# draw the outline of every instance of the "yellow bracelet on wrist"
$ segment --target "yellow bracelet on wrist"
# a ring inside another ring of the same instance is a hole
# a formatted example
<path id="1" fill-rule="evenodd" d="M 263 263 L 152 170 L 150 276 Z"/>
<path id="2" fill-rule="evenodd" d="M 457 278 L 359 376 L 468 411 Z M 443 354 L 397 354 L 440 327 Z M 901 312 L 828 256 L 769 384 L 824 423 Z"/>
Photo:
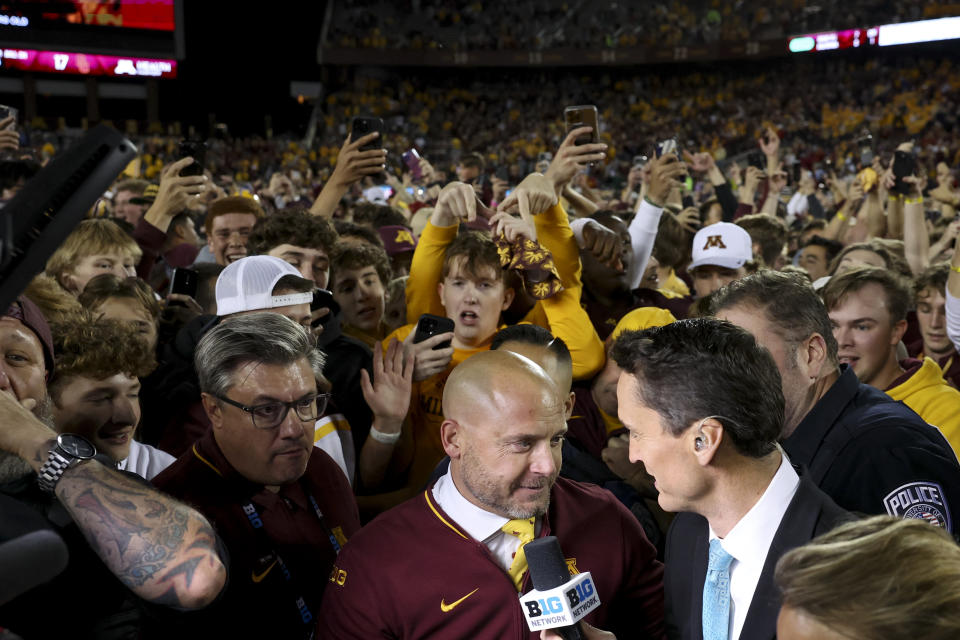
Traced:
<path id="1" fill-rule="evenodd" d="M 846 221 L 848 218 L 843 213 L 839 212 L 835 215 L 841 222 Z"/>
<path id="2" fill-rule="evenodd" d="M 904 200 L 904 204 L 922 204 L 924 200 L 922 196 L 918 196 L 914 198 L 905 198 Z"/>
<path id="3" fill-rule="evenodd" d="M 950 267 L 951 270 L 955 272 L 960 273 L 960 266 L 956 266 L 951 264 Z"/>
<path id="4" fill-rule="evenodd" d="M 904 196 L 897 194 L 889 194 L 887 198 L 891 201 L 897 201 L 901 200 Z"/>

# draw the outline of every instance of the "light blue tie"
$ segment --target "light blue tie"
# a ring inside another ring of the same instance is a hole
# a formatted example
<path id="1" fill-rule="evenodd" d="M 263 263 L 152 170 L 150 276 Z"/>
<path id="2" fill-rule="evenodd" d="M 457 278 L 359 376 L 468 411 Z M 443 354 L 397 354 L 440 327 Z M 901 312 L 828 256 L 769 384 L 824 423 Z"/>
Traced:
<path id="1" fill-rule="evenodd" d="M 730 566 L 734 558 L 723 549 L 719 539 L 713 539 L 710 543 L 709 558 L 707 572 L 703 590 L 702 624 L 704 640 L 728 640 L 730 605 Z"/>

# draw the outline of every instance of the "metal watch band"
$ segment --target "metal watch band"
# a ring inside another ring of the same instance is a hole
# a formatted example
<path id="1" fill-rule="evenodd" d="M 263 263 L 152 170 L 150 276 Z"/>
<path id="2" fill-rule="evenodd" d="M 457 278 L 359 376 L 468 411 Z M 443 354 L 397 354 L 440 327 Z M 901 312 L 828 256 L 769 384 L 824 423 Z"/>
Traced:
<path id="1" fill-rule="evenodd" d="M 48 493 L 53 493 L 55 486 L 67 468 L 72 464 L 73 460 L 63 456 L 55 446 L 50 452 L 48 458 L 41 467 L 38 476 L 38 484 L 41 490 Z"/>

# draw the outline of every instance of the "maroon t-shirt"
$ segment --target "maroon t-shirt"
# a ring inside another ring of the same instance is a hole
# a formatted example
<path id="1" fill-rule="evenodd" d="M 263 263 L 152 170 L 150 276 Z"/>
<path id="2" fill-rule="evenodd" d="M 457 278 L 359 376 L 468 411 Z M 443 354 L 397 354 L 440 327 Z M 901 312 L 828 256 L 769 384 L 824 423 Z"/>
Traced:
<path id="1" fill-rule="evenodd" d="M 177 638 L 305 638 L 314 630 L 324 590 L 337 554 L 333 540 L 341 547 L 360 527 L 357 506 L 348 481 L 339 466 L 323 451 L 313 447 L 305 474 L 298 481 L 282 486 L 276 494 L 240 475 L 225 458 L 210 431 L 153 481 L 158 488 L 195 507 L 211 521 L 229 552 L 228 584 L 224 595 L 209 609 L 150 625 L 148 637 Z M 243 511 L 246 504 L 252 504 L 263 526 L 255 532 L 251 518 Z M 320 521 L 309 497 L 314 497 L 323 517 Z M 303 598 L 302 608 L 297 603 L 298 596 Z M 292 579 L 286 579 L 285 566 Z"/>

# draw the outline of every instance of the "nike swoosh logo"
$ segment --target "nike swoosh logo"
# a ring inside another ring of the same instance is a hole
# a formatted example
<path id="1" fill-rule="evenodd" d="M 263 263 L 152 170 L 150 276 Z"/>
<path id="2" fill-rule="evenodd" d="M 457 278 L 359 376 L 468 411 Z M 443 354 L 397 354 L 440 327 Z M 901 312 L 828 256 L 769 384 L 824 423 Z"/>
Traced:
<path id="1" fill-rule="evenodd" d="M 452 610 L 461 603 L 475 593 L 478 589 L 478 588 L 456 601 L 451 603 L 449 605 L 445 603 L 444 599 L 441 600 L 441 608 L 442 612 L 448 612 Z"/>
<path id="2" fill-rule="evenodd" d="M 276 560 L 268 566 L 262 573 L 258 574 L 254 571 L 251 576 L 254 583 L 258 583 L 261 582 L 277 563 Z"/>

